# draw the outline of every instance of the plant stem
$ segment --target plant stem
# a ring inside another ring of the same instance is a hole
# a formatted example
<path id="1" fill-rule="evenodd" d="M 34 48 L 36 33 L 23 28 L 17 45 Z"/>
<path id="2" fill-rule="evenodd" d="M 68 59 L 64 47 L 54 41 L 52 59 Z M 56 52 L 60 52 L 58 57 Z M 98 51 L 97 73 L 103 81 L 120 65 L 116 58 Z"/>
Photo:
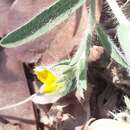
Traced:
<path id="1" fill-rule="evenodd" d="M 92 35 L 94 27 L 95 21 L 95 0 L 89 0 L 89 9 L 88 13 L 89 11 L 88 19 L 88 23 L 82 39 L 81 42 L 81 44 L 80 44 L 78 49 L 76 53 L 72 59 L 71 63 L 69 64 L 73 65 L 80 61 L 80 59 L 81 59 L 83 55 L 82 55 L 85 50 L 85 53 L 87 53 L 86 55 L 90 54 L 89 53 L 89 50 L 92 39 Z"/>

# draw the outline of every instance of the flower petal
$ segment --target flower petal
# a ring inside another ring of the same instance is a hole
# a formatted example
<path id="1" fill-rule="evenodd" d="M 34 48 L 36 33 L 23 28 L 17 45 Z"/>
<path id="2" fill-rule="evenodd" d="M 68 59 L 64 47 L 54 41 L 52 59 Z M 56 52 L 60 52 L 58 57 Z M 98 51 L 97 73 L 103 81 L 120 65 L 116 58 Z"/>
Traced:
<path id="1" fill-rule="evenodd" d="M 57 80 L 57 77 L 52 71 L 47 68 L 43 66 L 39 66 L 35 68 L 34 71 L 34 72 L 39 80 L 43 83 L 48 85 L 53 83 L 54 82 L 58 81 Z"/>
<path id="2" fill-rule="evenodd" d="M 32 100 L 34 103 L 41 104 L 47 104 L 56 102 L 57 100 L 61 98 L 61 95 L 57 94 L 59 95 L 57 95 L 53 93 L 48 93 L 50 94 L 46 93 L 48 94 L 38 94 L 32 98 Z"/>
<path id="3" fill-rule="evenodd" d="M 55 92 L 57 88 L 57 84 L 55 83 L 51 83 L 53 84 L 46 84 L 42 86 L 41 85 L 40 92 L 41 93 L 50 93 Z"/>

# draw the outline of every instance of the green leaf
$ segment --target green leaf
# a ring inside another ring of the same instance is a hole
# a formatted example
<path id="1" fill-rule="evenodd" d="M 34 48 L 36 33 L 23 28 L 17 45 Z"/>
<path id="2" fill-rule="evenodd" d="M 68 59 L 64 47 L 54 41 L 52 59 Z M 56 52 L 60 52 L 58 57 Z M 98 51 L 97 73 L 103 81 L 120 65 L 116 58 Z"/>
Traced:
<path id="1" fill-rule="evenodd" d="M 124 96 L 124 100 L 126 105 L 129 110 L 130 110 L 130 99 L 126 96 Z"/>
<path id="2" fill-rule="evenodd" d="M 83 61 L 82 59 L 78 65 L 77 64 L 76 78 L 76 86 L 77 84 L 76 88 L 77 86 L 77 91 L 82 99 L 83 97 L 84 99 L 84 90 L 88 89 L 87 88 L 87 70 L 86 66 L 87 68 L 86 64 L 86 60 L 84 58 Z"/>
<path id="3" fill-rule="evenodd" d="M 71 62 L 70 65 L 75 65 L 76 67 L 75 76 L 76 74 L 76 84 L 77 90 L 76 95 L 79 100 L 81 100 L 81 98 L 84 98 L 84 90 L 87 90 L 87 75 L 88 63 L 87 61 L 91 44 L 92 42 L 92 38 L 95 22 L 95 0 L 89 0 L 89 11 L 87 27 L 85 31 L 79 47 L 74 57 L 73 57 Z"/>
<path id="4" fill-rule="evenodd" d="M 111 57 L 112 58 L 118 63 L 124 67 L 128 68 L 128 66 L 127 62 L 125 58 L 119 50 L 114 44 L 113 42 L 109 37 L 104 31 L 100 25 L 96 25 L 96 32 L 99 39 L 102 45 L 103 45 L 106 50 L 106 51 Z"/>
<path id="5" fill-rule="evenodd" d="M 127 0 L 126 2 L 121 8 L 124 14 L 128 19 L 129 21 L 130 19 L 130 0 Z"/>
<path id="6" fill-rule="evenodd" d="M 86 56 L 86 45 L 87 47 L 86 43 L 87 45 L 87 40 L 89 37 L 88 38 L 88 33 L 86 29 L 86 32 L 85 32 L 80 44 L 80 45 L 77 51 L 71 61 L 70 64 L 71 65 L 77 64 L 77 61 L 78 63 L 84 54 L 83 54 L 84 52 Z"/>
<path id="7" fill-rule="evenodd" d="M 128 21 L 121 9 L 116 1 L 117 0 L 107 0 L 107 1 L 113 12 L 115 16 L 120 24 L 123 23 L 128 23 Z"/>
<path id="8" fill-rule="evenodd" d="M 57 0 L 52 4 L 48 7 L 48 8 L 44 10 L 36 16 L 32 18 L 29 22 L 26 23 L 22 26 L 15 30 L 16 31 L 11 32 L 1 40 L 1 46 L 10 48 L 13 47 L 15 47 L 24 44 L 33 40 L 45 33 L 49 31 L 57 25 L 64 21 L 66 19 L 73 13 L 81 6 L 82 6 L 85 1 L 86 0 Z"/>
<path id="9" fill-rule="evenodd" d="M 79 98 L 78 96 L 79 100 L 81 96 L 81 98 L 84 98 L 84 90 L 87 90 L 87 67 L 88 69 L 87 65 L 88 63 L 87 61 L 89 53 L 91 42 L 92 44 L 92 34 L 86 33 L 88 34 L 84 34 L 84 38 L 82 40 L 81 44 L 83 48 L 79 48 L 83 51 L 79 51 L 80 53 L 79 61 L 76 65 L 76 70 L 75 72 L 77 84 L 76 83 L 77 87 L 77 91 L 79 94 L 80 97 Z"/>
<path id="10" fill-rule="evenodd" d="M 126 24 L 120 24 L 118 27 L 117 32 L 121 47 L 123 50 L 127 61 L 129 66 L 130 66 L 130 23 Z"/>

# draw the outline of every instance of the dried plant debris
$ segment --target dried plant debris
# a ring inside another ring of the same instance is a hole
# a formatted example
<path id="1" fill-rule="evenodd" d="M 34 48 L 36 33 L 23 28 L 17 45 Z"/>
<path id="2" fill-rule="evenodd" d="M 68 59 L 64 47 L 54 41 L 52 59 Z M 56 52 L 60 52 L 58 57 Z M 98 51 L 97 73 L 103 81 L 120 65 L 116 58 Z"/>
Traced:
<path id="1" fill-rule="evenodd" d="M 8 123 L 4 124 L 5 123 L 0 123 L 0 130 L 22 130 L 18 124 L 12 124 Z"/>

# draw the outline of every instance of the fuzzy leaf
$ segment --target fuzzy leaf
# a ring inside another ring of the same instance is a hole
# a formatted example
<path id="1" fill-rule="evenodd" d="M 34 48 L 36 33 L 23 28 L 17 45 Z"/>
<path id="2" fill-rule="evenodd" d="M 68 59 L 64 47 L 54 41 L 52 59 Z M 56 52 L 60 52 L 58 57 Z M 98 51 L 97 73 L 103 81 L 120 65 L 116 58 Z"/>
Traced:
<path id="1" fill-rule="evenodd" d="M 130 99 L 126 96 L 124 96 L 124 100 L 126 105 L 129 110 L 130 110 Z"/>
<path id="2" fill-rule="evenodd" d="M 114 44 L 113 42 L 109 37 L 104 31 L 100 25 L 97 25 L 96 28 L 96 32 L 101 44 L 103 45 L 106 50 L 106 51 L 111 57 L 112 58 L 118 63 L 124 67 L 126 67 L 127 69 L 128 65 L 127 62 L 125 58 L 119 50 Z"/>
<path id="3" fill-rule="evenodd" d="M 128 21 L 121 9 L 116 1 L 117 0 L 107 0 L 107 1 L 113 12 L 115 16 L 120 24 L 123 23 L 127 23 Z"/>
<path id="4" fill-rule="evenodd" d="M 83 59 L 82 62 L 81 60 L 77 67 L 76 78 L 77 84 L 76 82 L 77 88 L 77 92 L 78 92 L 80 97 L 83 98 L 84 98 L 84 90 L 88 89 L 87 88 L 87 73 L 86 64 L 86 60 Z"/>
<path id="5" fill-rule="evenodd" d="M 75 55 L 72 59 L 71 63 L 69 64 L 73 65 L 76 64 L 76 69 L 75 73 L 76 77 L 77 92 L 76 95 L 80 102 L 81 98 L 84 98 L 84 90 L 87 90 L 87 71 L 88 65 L 87 67 L 88 62 L 87 61 L 89 53 L 91 42 L 92 44 L 92 36 L 94 28 L 95 20 L 95 0 L 89 0 L 89 11 L 87 27 L 85 31 L 79 47 Z"/>
<path id="6" fill-rule="evenodd" d="M 86 43 L 88 36 L 87 37 L 88 33 L 86 29 L 86 32 L 85 32 L 80 44 L 80 45 L 77 51 L 72 59 L 70 63 L 70 65 L 73 65 L 80 61 L 80 60 L 84 54 L 82 53 L 85 53 L 86 49 L 86 47 L 87 41 Z"/>
<path id="7" fill-rule="evenodd" d="M 117 30 L 118 36 L 120 43 L 121 46 L 123 50 L 127 61 L 129 66 L 130 66 L 130 23 L 128 24 L 121 24 L 119 25 Z"/>
<path id="8" fill-rule="evenodd" d="M 77 88 L 78 96 L 80 96 L 76 98 L 80 99 L 81 98 L 79 97 L 84 98 L 84 91 L 87 90 L 87 63 L 88 65 L 87 60 L 90 48 L 90 46 L 92 39 L 92 34 L 87 33 L 87 34 L 84 35 L 84 38 L 83 38 L 81 43 L 82 47 L 83 47 L 81 53 L 79 50 L 80 54 L 79 61 L 76 66 L 76 74 Z"/>
<path id="9" fill-rule="evenodd" d="M 121 8 L 123 12 L 129 21 L 130 21 L 130 0 L 127 0 L 127 1 Z"/>
<path id="10" fill-rule="evenodd" d="M 16 31 L 11 32 L 1 40 L 1 46 L 11 48 L 11 47 L 15 47 L 26 43 L 37 38 L 38 37 L 47 32 L 53 28 L 57 25 L 64 21 L 66 19 L 80 7 L 86 1 L 84 0 L 57 0 L 52 4 L 48 7 L 48 8 L 44 10 L 40 13 L 32 18 L 30 21 L 26 23 L 22 26 L 15 30 Z"/>

